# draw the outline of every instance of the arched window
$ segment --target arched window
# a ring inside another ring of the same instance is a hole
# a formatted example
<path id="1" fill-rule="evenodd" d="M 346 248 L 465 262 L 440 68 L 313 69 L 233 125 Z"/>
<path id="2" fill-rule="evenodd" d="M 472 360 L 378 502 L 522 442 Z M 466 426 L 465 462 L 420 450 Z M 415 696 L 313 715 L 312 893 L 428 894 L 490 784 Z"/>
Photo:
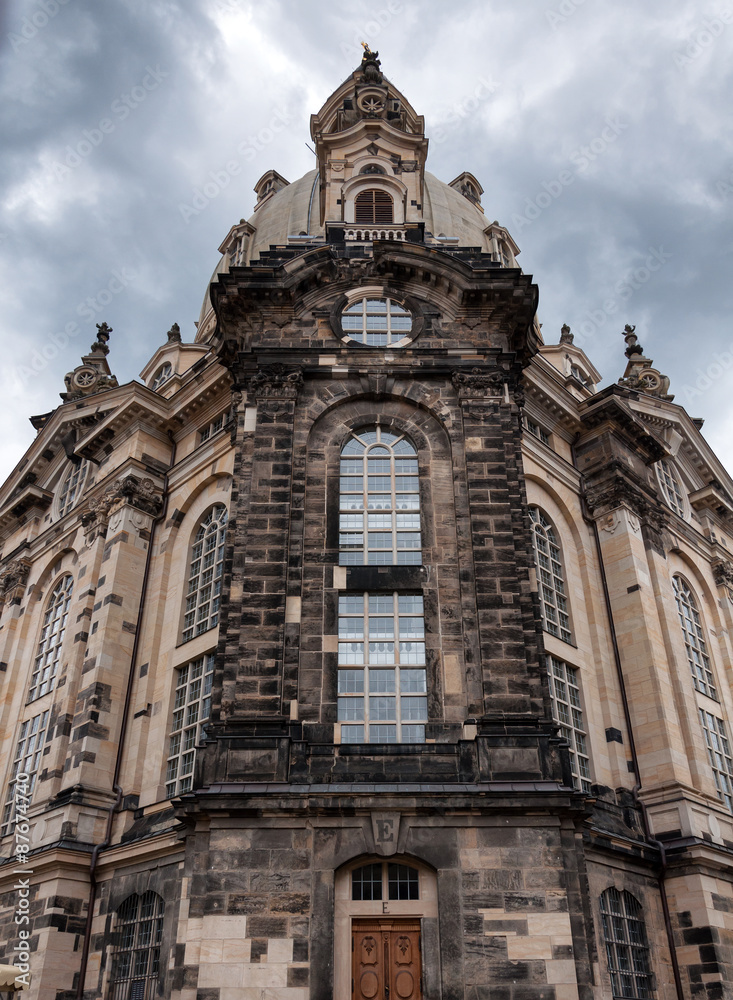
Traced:
<path id="1" fill-rule="evenodd" d="M 696 690 L 709 697 L 717 700 L 715 681 L 708 653 L 701 619 L 693 593 L 685 581 L 680 576 L 675 576 L 672 581 L 677 608 L 686 649 L 688 662 Z"/>
<path id="2" fill-rule="evenodd" d="M 66 476 L 63 484 L 58 496 L 58 516 L 62 517 L 73 508 L 80 496 L 85 482 L 88 466 L 86 462 L 74 463 Z"/>
<path id="3" fill-rule="evenodd" d="M 71 575 L 66 575 L 57 584 L 50 596 L 44 616 L 41 634 L 33 669 L 28 696 L 29 702 L 42 696 L 53 689 L 58 669 L 68 616 L 68 612 L 73 589 L 73 579 Z"/>
<path id="4" fill-rule="evenodd" d="M 656 467 L 658 479 L 665 502 L 671 509 L 681 517 L 685 517 L 685 505 L 681 486 L 673 468 L 665 459 L 658 462 Z"/>
<path id="5" fill-rule="evenodd" d="M 653 986 L 647 939 L 641 905 L 630 893 L 612 887 L 603 892 L 600 899 L 603 932 L 613 997 L 634 999 L 639 1000 L 650 997 Z"/>
<path id="6" fill-rule="evenodd" d="M 159 389 L 173 374 L 171 362 L 166 362 L 159 368 L 154 377 L 151 386 L 152 390 L 155 391 Z"/>
<path id="7" fill-rule="evenodd" d="M 228 511 L 224 505 L 216 504 L 208 512 L 201 522 L 194 541 L 190 563 L 182 639 L 186 641 L 218 624 L 225 537 Z"/>
<path id="8" fill-rule="evenodd" d="M 360 192 L 355 199 L 355 223 L 368 224 L 384 224 L 393 222 L 393 202 L 391 196 L 384 191 L 377 189 Z"/>
<path id="9" fill-rule="evenodd" d="M 567 642 L 571 642 L 572 636 L 570 628 L 569 606 L 565 592 L 564 578 L 560 547 L 555 530 L 542 511 L 535 507 L 529 510 L 533 531 L 533 537 L 537 567 L 541 611 L 544 629 Z"/>
<path id="10" fill-rule="evenodd" d="M 116 912 L 115 941 L 112 957 L 112 973 L 108 1000 L 151 1000 L 157 994 L 165 901 L 155 892 L 149 891 L 141 895 L 131 895 L 121 905 Z"/>
<path id="11" fill-rule="evenodd" d="M 376 426 L 363 429 L 354 433 L 342 450 L 340 474 L 340 565 L 418 565 L 422 563 L 420 518 L 420 504 L 417 451 L 407 437 Z"/>

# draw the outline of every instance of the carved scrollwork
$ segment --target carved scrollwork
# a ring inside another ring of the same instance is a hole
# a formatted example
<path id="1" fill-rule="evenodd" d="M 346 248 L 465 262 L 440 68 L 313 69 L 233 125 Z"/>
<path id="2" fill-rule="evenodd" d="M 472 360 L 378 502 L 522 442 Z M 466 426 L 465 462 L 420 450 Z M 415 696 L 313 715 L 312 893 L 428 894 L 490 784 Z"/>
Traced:
<path id="1" fill-rule="evenodd" d="M 301 368 L 287 369 L 282 364 L 275 364 L 260 369 L 252 377 L 249 382 L 248 389 L 256 397 L 282 398 L 295 399 L 304 382 Z"/>
<path id="2" fill-rule="evenodd" d="M 31 564 L 28 560 L 22 559 L 10 561 L 0 572 L 0 605 L 10 600 L 22 598 L 26 586 Z"/>
<path id="3" fill-rule="evenodd" d="M 452 382 L 460 398 L 483 397 L 495 397 L 503 395 L 504 385 L 508 378 L 508 373 L 499 370 L 487 371 L 478 368 L 474 368 L 468 373 L 457 371 L 452 374 Z"/>
<path id="4" fill-rule="evenodd" d="M 728 561 L 721 560 L 712 564 L 712 570 L 716 585 L 727 587 L 729 591 L 733 589 L 733 564 Z"/>
<path id="5" fill-rule="evenodd" d="M 137 509 L 154 516 L 159 512 L 163 502 L 162 495 L 151 479 L 139 479 L 131 474 L 116 481 L 102 494 L 89 500 L 80 517 L 86 539 L 89 543 L 100 534 L 105 534 L 111 516 L 122 504 L 128 504 Z"/>
<path id="6" fill-rule="evenodd" d="M 591 514 L 595 517 L 608 512 L 619 506 L 626 506 L 639 518 L 649 525 L 659 530 L 664 527 L 666 522 L 664 512 L 632 484 L 621 476 L 618 476 L 596 488 L 588 490 L 585 496 L 586 503 Z"/>

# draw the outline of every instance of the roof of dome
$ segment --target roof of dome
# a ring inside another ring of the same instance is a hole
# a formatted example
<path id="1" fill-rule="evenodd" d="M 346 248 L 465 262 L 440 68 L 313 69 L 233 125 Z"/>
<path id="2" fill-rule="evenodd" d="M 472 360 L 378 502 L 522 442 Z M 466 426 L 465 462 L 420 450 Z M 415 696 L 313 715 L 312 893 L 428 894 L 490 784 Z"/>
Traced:
<path id="1" fill-rule="evenodd" d="M 271 246 L 286 245 L 289 237 L 301 235 L 324 236 L 324 228 L 318 221 L 318 193 L 315 186 L 319 172 L 312 170 L 294 182 L 287 185 L 265 200 L 247 221 L 255 231 L 250 240 L 249 259 L 257 259 L 262 251 L 269 250 Z M 426 171 L 422 217 L 426 232 L 438 237 L 446 237 L 457 241 L 457 245 L 491 249 L 485 231 L 489 224 L 485 215 L 473 203 L 452 187 Z M 207 339 L 212 329 L 213 311 L 208 286 L 199 318 L 197 339 Z M 209 280 L 213 282 L 218 274 L 228 270 L 227 258 L 223 255 Z"/>

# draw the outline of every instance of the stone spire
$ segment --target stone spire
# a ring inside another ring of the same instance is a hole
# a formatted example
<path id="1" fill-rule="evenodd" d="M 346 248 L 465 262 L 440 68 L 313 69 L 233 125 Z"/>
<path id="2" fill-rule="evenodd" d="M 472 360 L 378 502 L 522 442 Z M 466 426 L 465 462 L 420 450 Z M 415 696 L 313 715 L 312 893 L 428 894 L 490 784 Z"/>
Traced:
<path id="1" fill-rule="evenodd" d="M 98 392 L 118 387 L 118 381 L 111 373 L 107 360 L 109 352 L 108 342 L 112 330 L 105 321 L 97 325 L 97 339 L 91 346 L 89 354 L 81 358 L 82 364 L 66 375 L 64 379 L 67 391 L 60 394 L 61 399 L 66 402 L 92 395 Z"/>
<path id="2" fill-rule="evenodd" d="M 618 384 L 627 388 L 646 393 L 667 401 L 672 401 L 675 396 L 668 394 L 669 384 L 669 378 L 652 367 L 653 361 L 644 356 L 642 347 L 638 342 L 635 332 L 635 327 L 626 323 L 623 334 L 626 344 L 625 355 L 628 361 L 624 375 L 618 380 Z"/>

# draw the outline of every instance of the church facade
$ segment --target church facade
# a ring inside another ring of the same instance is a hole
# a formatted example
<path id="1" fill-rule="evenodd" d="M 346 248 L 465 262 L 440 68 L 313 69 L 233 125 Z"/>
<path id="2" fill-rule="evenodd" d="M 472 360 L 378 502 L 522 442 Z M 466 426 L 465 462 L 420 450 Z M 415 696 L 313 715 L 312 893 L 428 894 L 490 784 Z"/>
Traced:
<path id="1" fill-rule="evenodd" d="M 0 492 L 1 937 L 6 961 L 31 970 L 30 996 L 41 1000 L 569 1000 L 728 998 L 733 984 L 733 646 L 733 483 L 627 325 L 625 373 L 607 388 L 567 326 L 548 344 L 537 320 L 538 288 L 516 263 L 519 250 L 508 231 L 484 215 L 480 182 L 467 172 L 446 185 L 426 171 L 425 121 L 383 75 L 377 55 L 367 49 L 362 63 L 310 120 L 318 167 L 293 184 L 272 169 L 257 183 L 255 213 L 229 230 L 191 344 L 174 325 L 137 380 L 120 386 L 111 371 L 108 326 L 67 380 L 60 407 L 33 419 L 38 437 Z"/>

